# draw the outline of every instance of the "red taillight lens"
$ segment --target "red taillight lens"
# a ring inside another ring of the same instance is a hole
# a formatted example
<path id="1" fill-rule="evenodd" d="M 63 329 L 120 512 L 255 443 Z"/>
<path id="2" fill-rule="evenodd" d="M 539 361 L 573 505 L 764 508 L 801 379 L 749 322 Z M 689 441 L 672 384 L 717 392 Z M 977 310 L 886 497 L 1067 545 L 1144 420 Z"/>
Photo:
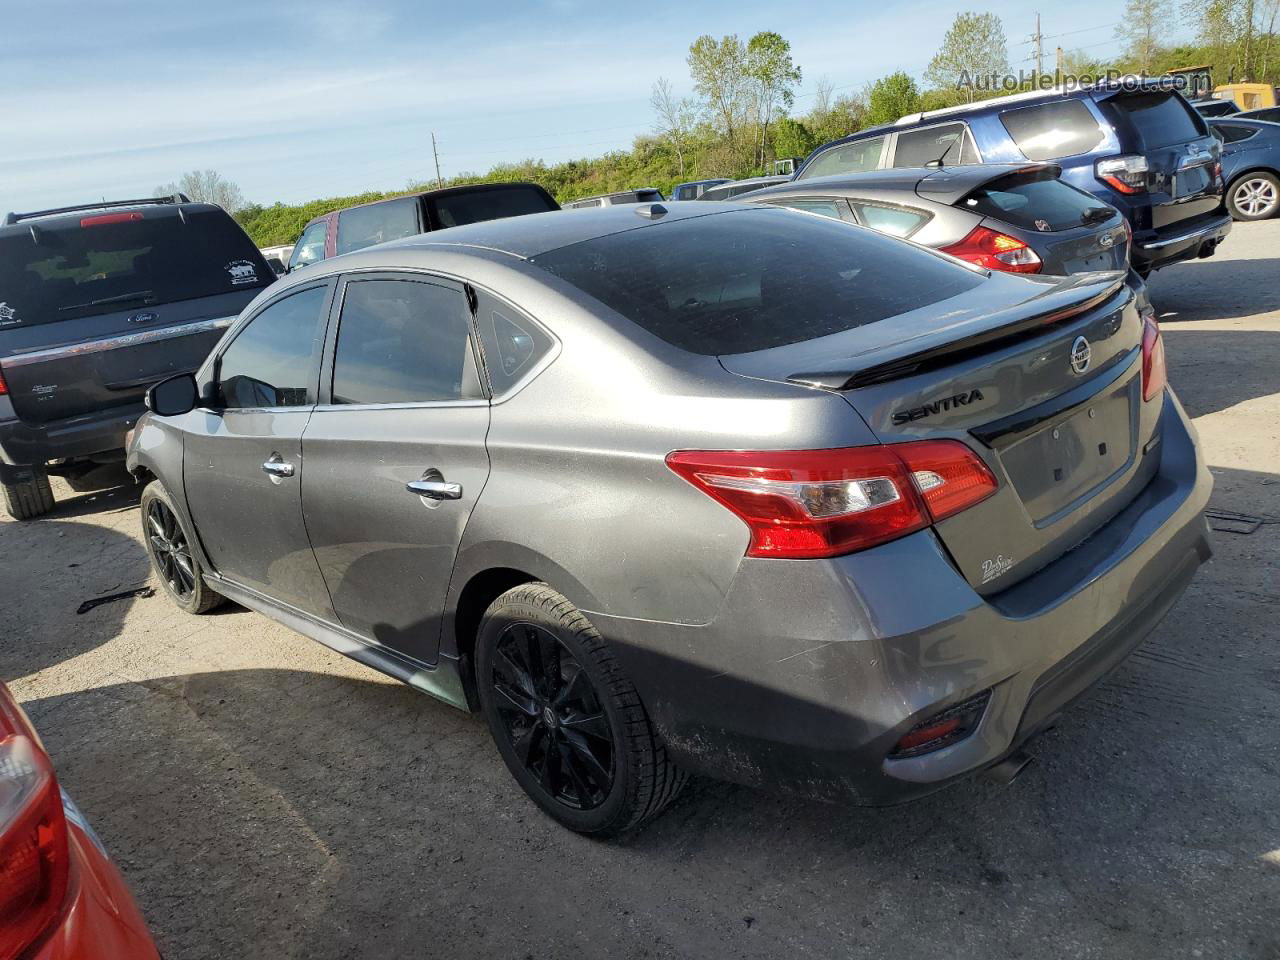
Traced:
<path id="1" fill-rule="evenodd" d="M 996 490 L 995 478 L 973 451 L 959 441 L 941 440 L 888 445 L 808 451 L 675 451 L 665 459 L 672 470 L 740 517 L 752 532 L 747 556 L 799 559 L 837 556 L 863 549 L 909 534 L 984 499 Z"/>
<path id="2" fill-rule="evenodd" d="M 101 214 L 80 219 L 80 227 L 82 228 L 143 220 L 141 212 Z"/>
<path id="3" fill-rule="evenodd" d="M 984 715 L 991 696 L 991 690 L 986 690 L 981 693 L 949 708 L 919 723 L 899 740 L 889 755 L 892 760 L 929 753 L 962 740 L 976 730 Z"/>
<path id="4" fill-rule="evenodd" d="M 1153 311 L 1144 317 L 1144 323 L 1142 343 L 1142 379 L 1144 400 L 1149 401 L 1162 393 L 1167 383 L 1167 371 L 1164 344 Z"/>
<path id="5" fill-rule="evenodd" d="M 988 269 L 1025 273 L 1038 273 L 1042 267 L 1041 258 L 1023 241 L 988 228 L 979 226 L 969 233 L 964 239 L 953 245 L 941 248 L 943 252 Z"/>
<path id="6" fill-rule="evenodd" d="M 0 960 L 12 960 L 25 952 L 60 916 L 68 887 L 69 857 L 66 825 L 58 786 L 51 763 L 15 705 L 0 686 Z"/>
<path id="7" fill-rule="evenodd" d="M 1148 188 L 1147 179 L 1149 164 L 1145 156 L 1139 155 L 1125 155 L 1098 160 L 1095 164 L 1095 177 L 1123 194 L 1131 195 L 1146 192 Z"/>
<path id="8" fill-rule="evenodd" d="M 8 395 L 9 391 L 3 375 L 3 370 L 0 368 L 0 396 Z"/>

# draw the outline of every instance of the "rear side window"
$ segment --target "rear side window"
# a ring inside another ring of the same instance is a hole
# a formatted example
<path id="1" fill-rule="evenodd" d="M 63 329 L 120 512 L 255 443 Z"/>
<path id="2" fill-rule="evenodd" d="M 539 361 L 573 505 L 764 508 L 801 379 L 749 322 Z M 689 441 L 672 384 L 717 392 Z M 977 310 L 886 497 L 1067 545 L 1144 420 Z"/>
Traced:
<path id="1" fill-rule="evenodd" d="M 294 407 L 312 405 L 315 401 L 314 389 L 323 337 L 323 322 L 329 287 L 325 285 L 311 288 L 285 297 L 271 304 L 249 321 L 221 356 L 218 367 L 219 392 L 224 406 L 229 409 Z"/>
<path id="2" fill-rule="evenodd" d="M 1162 92 L 1147 92 L 1116 96 L 1109 101 L 1112 107 L 1128 119 L 1147 149 L 1151 149 L 1175 145 L 1199 138 L 1201 134 L 1190 107 L 1177 94 Z"/>
<path id="3" fill-rule="evenodd" d="M 850 202 L 860 223 L 868 227 L 895 237 L 907 237 L 927 221 L 930 217 L 923 213 L 902 208 L 869 203 L 854 200 Z"/>
<path id="4" fill-rule="evenodd" d="M 555 209 L 554 205 L 543 192 L 526 187 L 513 187 L 500 189 L 479 191 L 428 198 L 429 216 L 433 227 L 437 229 L 502 218 L 544 212 Z"/>
<path id="5" fill-rule="evenodd" d="M 418 201 L 416 197 L 406 197 L 399 199 L 371 204 L 342 211 L 339 215 L 336 248 L 338 254 L 352 252 L 380 243 L 415 235 L 421 231 L 418 219 Z"/>
<path id="6" fill-rule="evenodd" d="M 1069 99 L 1009 110 L 1001 114 L 1001 121 L 1017 147 L 1030 160 L 1039 161 L 1073 156 L 1090 152 L 1105 140 L 1105 134 L 1086 105 L 1078 99 Z"/>
<path id="7" fill-rule="evenodd" d="M 430 283 L 395 279 L 352 280 L 346 285 L 338 328 L 332 385 L 332 401 L 336 404 L 410 403 L 455 400 L 463 398 L 463 382 L 470 352 L 470 316 L 462 291 Z"/>
<path id="8" fill-rule="evenodd" d="M 886 137 L 879 136 L 844 144 L 825 151 L 812 159 L 797 176 L 797 180 L 823 176 L 861 172 L 878 168 Z"/>
<path id="9" fill-rule="evenodd" d="M 704 355 L 737 354 L 808 340 L 876 322 L 955 296 L 983 282 L 982 276 L 931 252 L 821 217 L 797 217 L 783 210 L 762 208 L 660 223 L 570 245 L 535 258 L 531 261 L 587 293 L 648 332 L 681 349 Z"/>
<path id="10" fill-rule="evenodd" d="M 914 130 L 898 134 L 893 161 L 893 167 L 922 167 L 931 162 L 941 162 L 948 165 L 978 162 L 974 150 L 968 142 L 967 127 L 964 123 L 953 123 Z"/>
<path id="11" fill-rule="evenodd" d="M 500 396 L 528 374 L 554 346 L 554 341 L 539 325 L 505 303 L 488 294 L 478 291 L 476 312 L 477 324 L 484 352 L 486 366 L 493 395 Z"/>
<path id="12" fill-rule="evenodd" d="M 1249 139 L 1258 132 L 1256 128 L 1245 127 L 1238 125 L 1223 123 L 1214 123 L 1210 125 L 1212 131 L 1225 143 L 1233 143 Z"/>
<path id="13" fill-rule="evenodd" d="M 321 220 L 306 227 L 294 247 L 289 263 L 289 268 L 294 269 L 325 259 L 325 247 L 328 224 L 328 220 Z"/>
<path id="14" fill-rule="evenodd" d="M 171 211 L 87 211 L 78 218 L 54 227 L 35 219 L 20 229 L 0 238 L 0 304 L 6 305 L 0 316 L 0 327 L 18 323 L 24 326 L 264 287 L 276 278 L 244 231 L 221 209 L 187 209 L 184 221 Z"/>
<path id="15" fill-rule="evenodd" d="M 1115 215 L 1115 211 L 1089 194 L 1046 174 L 1033 179 L 1024 174 L 1016 174 L 992 182 L 971 194 L 956 206 L 1024 229 L 1058 231 L 1104 221 Z"/>

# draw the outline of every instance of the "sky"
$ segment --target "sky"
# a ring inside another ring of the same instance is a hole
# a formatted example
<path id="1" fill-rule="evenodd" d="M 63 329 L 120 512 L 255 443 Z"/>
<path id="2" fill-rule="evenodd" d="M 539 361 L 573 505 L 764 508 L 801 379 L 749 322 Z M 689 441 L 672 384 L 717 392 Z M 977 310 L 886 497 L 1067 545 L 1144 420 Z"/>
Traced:
<path id="1" fill-rule="evenodd" d="M 211 3 L 140 0 L 0 0 L 0 213 L 143 195 L 193 169 L 213 169 L 239 185 L 248 200 L 268 205 L 397 188 L 434 176 L 431 136 L 435 132 L 442 175 L 481 172 L 499 162 L 536 158 L 551 162 L 598 155 L 654 128 L 649 96 L 655 79 L 666 76 L 678 93 L 691 92 L 685 55 L 696 36 L 776 30 L 788 40 L 804 76 L 795 112 L 807 111 L 818 77 L 850 92 L 898 68 L 920 77 L 957 11 L 993 11 L 1003 19 L 1013 67 L 1028 67 L 1035 13 L 1026 4 L 958 5 L 958 0 L 900 0 L 894 4 L 844 0 L 690 0 L 619 4 L 595 0 L 496 0 L 475 4 L 426 0 L 221 0 Z M 1119 8 L 1113 0 L 1083 0 L 1041 12 L 1049 66 L 1055 44 L 1102 57 L 1119 49 L 1113 35 Z"/>

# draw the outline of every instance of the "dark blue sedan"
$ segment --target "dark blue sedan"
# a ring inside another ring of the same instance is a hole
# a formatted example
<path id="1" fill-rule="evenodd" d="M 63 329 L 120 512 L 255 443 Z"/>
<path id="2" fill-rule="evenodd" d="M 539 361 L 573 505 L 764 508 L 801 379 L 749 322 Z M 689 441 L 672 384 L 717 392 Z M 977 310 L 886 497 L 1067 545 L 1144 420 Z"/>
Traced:
<path id="1" fill-rule="evenodd" d="M 1275 216 L 1280 209 L 1280 123 L 1233 117 L 1209 120 L 1210 129 L 1223 143 L 1221 158 L 1224 181 L 1227 185 L 1225 202 L 1234 219 L 1240 221 L 1262 220 Z"/>

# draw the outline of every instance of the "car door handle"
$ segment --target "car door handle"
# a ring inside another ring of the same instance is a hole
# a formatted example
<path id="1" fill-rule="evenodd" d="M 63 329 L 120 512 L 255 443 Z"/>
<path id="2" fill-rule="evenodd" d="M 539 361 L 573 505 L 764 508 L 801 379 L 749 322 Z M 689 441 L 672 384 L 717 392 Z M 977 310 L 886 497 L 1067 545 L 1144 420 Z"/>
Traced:
<path id="1" fill-rule="evenodd" d="M 293 463 L 285 462 L 279 454 L 274 454 L 271 458 L 262 464 L 262 469 L 274 483 L 279 483 L 280 478 L 291 477 L 296 473 Z"/>
<path id="2" fill-rule="evenodd" d="M 457 500 L 462 498 L 463 488 L 461 484 L 437 480 L 422 479 L 406 483 L 406 490 L 415 495 L 435 500 Z"/>

